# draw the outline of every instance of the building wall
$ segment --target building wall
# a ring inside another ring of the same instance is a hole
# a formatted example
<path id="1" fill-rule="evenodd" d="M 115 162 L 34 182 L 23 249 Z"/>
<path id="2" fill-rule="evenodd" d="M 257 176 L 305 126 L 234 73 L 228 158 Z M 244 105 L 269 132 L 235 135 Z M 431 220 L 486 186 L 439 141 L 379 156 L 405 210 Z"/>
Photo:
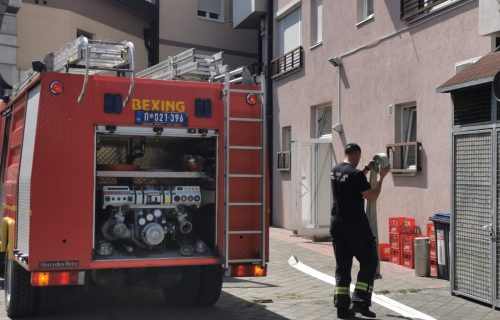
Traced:
<path id="1" fill-rule="evenodd" d="M 224 51 L 224 62 L 233 68 L 258 62 L 258 45 L 259 39 L 257 30 L 248 30 L 234 29 L 232 25 L 232 19 L 231 0 L 225 0 L 224 7 L 224 21 L 220 22 L 199 18 L 197 15 L 197 1 L 188 1 L 162 0 L 160 3 L 160 61 L 172 55 L 175 55 L 190 48 L 197 48 L 201 54 L 212 54 L 219 51 Z"/>
<path id="2" fill-rule="evenodd" d="M 479 31 L 480 35 L 496 34 L 497 37 L 500 36 L 500 1 L 496 0 L 479 0 L 479 15 L 480 13 Z"/>
<path id="3" fill-rule="evenodd" d="M 67 1 L 51 1 L 51 6 L 28 3 L 34 1 L 23 1 L 18 14 L 18 36 L 17 67 L 22 70 L 31 69 L 31 60 L 41 59 L 49 52 L 54 52 L 60 49 L 67 43 L 75 39 L 77 35 L 77 28 L 95 35 L 93 39 L 104 39 L 112 41 L 133 41 L 136 51 L 136 59 L 137 71 L 147 67 L 147 52 L 142 35 L 143 29 L 148 27 L 148 21 L 120 7 L 115 6 L 105 1 L 90 0 L 92 1 L 73 1 L 70 7 Z M 110 15 L 114 19 L 109 19 Z"/>
<path id="4" fill-rule="evenodd" d="M 341 93 L 340 112 L 344 130 L 342 134 L 333 131 L 334 161 L 342 161 L 344 144 L 354 141 L 362 146 L 363 152 L 360 167 L 368 162 L 373 154 L 386 151 L 386 145 L 396 142 L 396 117 L 388 113 L 389 105 L 400 104 L 415 101 L 417 106 L 417 141 L 422 143 L 422 171 L 415 176 L 398 176 L 390 173 L 385 180 L 381 195 L 377 203 L 380 241 L 388 241 L 388 217 L 405 216 L 416 218 L 418 226 L 425 227 L 429 217 L 437 212 L 451 212 L 451 101 L 449 95 L 436 93 L 436 88 L 454 74 L 454 63 L 483 55 L 491 51 L 491 38 L 478 36 L 478 1 L 462 1 L 454 6 L 443 9 L 410 24 L 400 21 L 399 1 L 374 1 L 374 18 L 357 27 L 357 1 L 331 2 L 323 1 L 323 41 L 321 46 L 310 49 L 310 1 L 303 0 L 302 5 L 302 42 L 305 52 L 305 65 L 300 72 L 274 82 L 275 116 L 274 126 L 275 148 L 279 149 L 281 126 L 292 125 L 292 141 L 311 137 L 310 121 L 303 121 L 309 115 L 311 106 L 332 101 L 332 123 L 338 122 L 337 77 L 338 67 L 333 67 L 327 60 L 332 57 L 342 56 L 340 89 Z M 291 229 L 290 210 L 290 175 L 274 172 L 274 194 L 283 196 L 275 199 L 273 224 Z M 289 2 L 281 0 L 275 2 L 277 11 Z M 275 31 L 274 39 L 276 49 L 278 36 Z"/>

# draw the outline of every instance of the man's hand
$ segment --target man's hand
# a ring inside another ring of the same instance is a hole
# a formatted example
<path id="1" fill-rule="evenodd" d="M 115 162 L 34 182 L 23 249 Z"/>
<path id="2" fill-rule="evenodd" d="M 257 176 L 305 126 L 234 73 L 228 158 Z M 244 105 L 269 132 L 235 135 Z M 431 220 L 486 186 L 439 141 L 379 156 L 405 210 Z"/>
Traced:
<path id="1" fill-rule="evenodd" d="M 375 162 L 373 159 L 369 161 L 365 166 L 365 168 L 367 168 L 371 170 L 373 169 L 374 163 Z"/>
<path id="2" fill-rule="evenodd" d="M 390 169 L 390 165 L 385 168 L 381 169 L 380 174 L 380 175 L 382 179 L 389 173 L 391 168 Z"/>

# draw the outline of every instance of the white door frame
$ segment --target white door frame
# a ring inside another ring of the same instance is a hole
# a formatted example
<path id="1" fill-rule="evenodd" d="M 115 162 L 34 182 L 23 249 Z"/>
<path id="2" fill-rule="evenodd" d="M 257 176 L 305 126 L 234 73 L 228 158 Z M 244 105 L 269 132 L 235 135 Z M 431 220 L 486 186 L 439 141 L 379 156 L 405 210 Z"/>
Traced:
<path id="1" fill-rule="evenodd" d="M 329 235 L 329 222 L 331 203 L 331 194 L 330 185 L 327 186 L 326 190 L 322 189 L 321 192 L 323 199 L 318 199 L 318 184 L 321 183 L 324 189 L 325 179 L 329 179 L 329 173 L 333 165 L 333 147 L 331 139 L 318 138 L 297 141 L 293 141 L 291 147 L 291 152 L 292 156 L 291 163 L 291 178 L 292 182 L 291 189 L 291 214 L 293 230 L 296 235 L 312 236 L 317 235 Z M 331 150 L 329 163 L 318 163 L 318 145 L 323 145 L 328 144 Z M 310 208 L 309 216 L 311 223 L 304 226 L 304 205 Z M 312 148 L 309 158 L 304 161 L 303 147 L 308 147 Z M 321 202 L 322 208 L 317 209 L 317 204 Z M 307 203 L 303 203 L 304 198 Z M 323 219 L 323 223 L 319 222 Z M 328 200 L 323 198 L 328 197 Z"/>

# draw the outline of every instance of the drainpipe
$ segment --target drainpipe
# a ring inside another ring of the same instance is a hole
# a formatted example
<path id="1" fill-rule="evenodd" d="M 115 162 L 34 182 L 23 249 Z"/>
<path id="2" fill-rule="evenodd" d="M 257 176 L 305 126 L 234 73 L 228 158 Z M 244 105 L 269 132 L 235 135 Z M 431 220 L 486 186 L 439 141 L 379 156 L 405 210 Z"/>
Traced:
<path id="1" fill-rule="evenodd" d="M 270 194 L 272 194 L 273 186 L 273 120 L 273 99 L 272 88 L 273 90 L 271 75 L 271 62 L 273 55 L 273 13 L 274 11 L 273 0 L 268 0 L 266 20 L 267 18 L 266 32 L 267 48 L 265 64 L 266 80 L 266 123 L 268 130 L 267 129 L 268 163 L 270 164 L 269 173 L 269 182 Z M 271 196 L 269 202 L 271 210 L 269 220 L 272 221 L 273 209 L 273 197 Z"/>

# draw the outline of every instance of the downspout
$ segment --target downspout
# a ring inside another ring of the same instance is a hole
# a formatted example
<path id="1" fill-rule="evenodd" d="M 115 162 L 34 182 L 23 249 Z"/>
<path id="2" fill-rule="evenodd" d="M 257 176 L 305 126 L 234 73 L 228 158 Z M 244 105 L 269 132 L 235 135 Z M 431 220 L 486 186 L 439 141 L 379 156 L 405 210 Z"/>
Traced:
<path id="1" fill-rule="evenodd" d="M 265 63 L 266 81 L 266 120 L 267 129 L 268 162 L 270 165 L 269 172 L 270 170 L 269 179 L 269 186 L 270 194 L 272 194 L 273 186 L 273 136 L 273 89 L 271 75 L 271 62 L 273 54 L 273 13 L 274 11 L 273 0 L 268 0 L 267 15 L 266 14 L 267 22 L 266 30 L 267 42 L 267 54 Z M 271 210 L 269 219 L 272 221 L 273 211 L 273 199 L 272 195 L 269 199 L 269 203 Z"/>

